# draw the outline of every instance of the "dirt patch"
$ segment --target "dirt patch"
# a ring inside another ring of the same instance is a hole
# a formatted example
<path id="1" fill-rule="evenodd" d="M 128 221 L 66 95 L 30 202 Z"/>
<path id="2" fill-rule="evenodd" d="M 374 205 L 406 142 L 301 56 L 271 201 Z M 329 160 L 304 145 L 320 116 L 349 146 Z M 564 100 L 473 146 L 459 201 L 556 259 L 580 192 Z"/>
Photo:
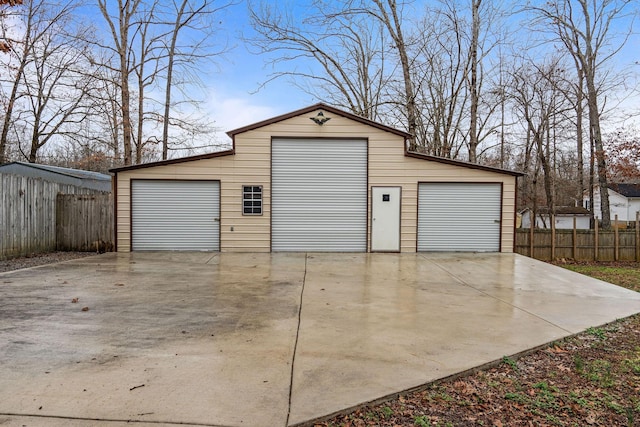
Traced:
<path id="1" fill-rule="evenodd" d="M 90 256 L 96 254 L 93 252 L 52 252 L 50 253 L 37 254 L 6 260 L 0 260 L 0 272 L 5 272 L 42 265 L 71 260 Z"/>

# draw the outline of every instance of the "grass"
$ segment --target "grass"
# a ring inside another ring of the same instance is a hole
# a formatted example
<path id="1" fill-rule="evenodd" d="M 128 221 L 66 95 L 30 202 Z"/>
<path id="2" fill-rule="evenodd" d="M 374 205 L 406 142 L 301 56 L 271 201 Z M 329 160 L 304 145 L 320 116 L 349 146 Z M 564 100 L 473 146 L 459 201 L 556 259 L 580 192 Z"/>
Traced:
<path id="1" fill-rule="evenodd" d="M 640 292 L 640 264 L 633 262 L 621 262 L 617 263 L 586 263 L 564 264 L 559 264 L 561 267 L 614 284 L 639 292 Z"/>

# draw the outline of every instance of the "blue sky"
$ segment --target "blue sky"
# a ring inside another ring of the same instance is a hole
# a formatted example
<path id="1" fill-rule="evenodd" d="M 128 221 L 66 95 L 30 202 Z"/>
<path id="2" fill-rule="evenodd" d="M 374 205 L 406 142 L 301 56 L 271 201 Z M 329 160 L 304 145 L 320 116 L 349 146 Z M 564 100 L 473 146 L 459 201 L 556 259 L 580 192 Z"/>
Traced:
<path id="1" fill-rule="evenodd" d="M 267 57 L 256 54 L 255 49 L 245 45 L 242 38 L 252 34 L 246 2 L 241 3 L 230 7 L 222 13 L 223 28 L 220 33 L 221 37 L 227 37 L 231 50 L 216 60 L 216 67 L 202 76 L 208 86 L 208 94 L 206 107 L 222 132 L 218 132 L 218 137 L 225 138 L 225 132 L 281 114 L 305 107 L 318 101 L 283 78 L 277 79 L 261 87 L 271 74 L 270 67 L 266 65 Z"/>
<path id="2" fill-rule="evenodd" d="M 242 35 L 249 36 L 251 33 L 246 0 L 225 10 L 221 17 L 223 28 L 220 33 L 220 37 L 228 37 L 229 45 L 234 48 L 217 60 L 217 69 L 213 69 L 202 76 L 208 87 L 206 107 L 222 132 L 218 132 L 218 138 L 226 138 L 224 132 L 274 116 L 307 106 L 319 101 L 282 78 L 272 81 L 256 93 L 261 84 L 268 79 L 271 71 L 266 65 L 266 56 L 252 53 L 242 40 Z M 637 33 L 632 35 L 623 51 L 618 54 L 616 60 L 619 64 L 626 66 L 640 60 L 640 37 Z M 427 5 L 428 1 L 418 0 L 411 5 L 417 9 Z M 637 98 L 624 102 L 627 107 L 640 106 Z M 635 65 L 635 71 L 635 80 L 640 73 L 640 65 Z M 287 6 L 293 5 L 297 2 L 289 2 Z"/>

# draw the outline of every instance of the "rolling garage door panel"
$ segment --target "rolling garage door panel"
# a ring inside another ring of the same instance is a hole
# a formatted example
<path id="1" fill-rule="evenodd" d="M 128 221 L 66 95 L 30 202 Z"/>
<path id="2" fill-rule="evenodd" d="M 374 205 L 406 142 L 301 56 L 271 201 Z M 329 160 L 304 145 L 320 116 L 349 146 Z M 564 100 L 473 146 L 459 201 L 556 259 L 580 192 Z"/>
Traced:
<path id="1" fill-rule="evenodd" d="M 274 139 L 272 146 L 272 251 L 366 251 L 367 179 L 367 140 L 289 139 Z"/>
<path id="2" fill-rule="evenodd" d="M 219 251 L 220 186 L 218 181 L 182 181 L 160 180 L 132 180 L 132 250 L 182 250 Z"/>
<path id="3" fill-rule="evenodd" d="M 419 185 L 418 232 L 418 251 L 496 252 L 500 250 L 501 194 L 501 185 L 493 183 L 424 183 Z"/>

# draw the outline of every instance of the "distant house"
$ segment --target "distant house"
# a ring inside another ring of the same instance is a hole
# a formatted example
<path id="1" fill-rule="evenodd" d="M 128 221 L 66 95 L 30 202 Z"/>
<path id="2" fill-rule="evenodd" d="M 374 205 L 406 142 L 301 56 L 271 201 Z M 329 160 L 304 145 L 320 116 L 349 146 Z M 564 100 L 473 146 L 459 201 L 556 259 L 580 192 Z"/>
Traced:
<path id="1" fill-rule="evenodd" d="M 590 229 L 590 213 L 586 208 L 579 207 L 557 207 L 554 219 L 556 229 L 573 229 L 573 222 L 575 217 L 576 223 L 576 229 Z M 545 207 L 539 208 L 535 220 L 535 227 L 543 229 L 551 229 L 551 223 L 549 209 Z M 520 212 L 521 218 L 521 228 L 531 228 L 531 222 L 532 210 L 528 208 Z"/>
<path id="2" fill-rule="evenodd" d="M 640 211 L 640 184 L 613 183 L 609 183 L 608 194 L 609 194 L 610 216 L 612 222 L 617 214 L 619 222 L 627 223 L 635 221 L 636 217 L 636 212 Z M 594 191 L 593 210 L 595 219 L 602 219 L 600 191 L 599 187 L 595 187 Z M 584 206 L 588 208 L 590 207 L 588 192 L 584 198 Z"/>
<path id="3" fill-rule="evenodd" d="M 0 165 L 0 173 L 4 173 L 34 178 L 39 178 L 45 181 L 60 184 L 72 185 L 76 187 L 105 192 L 111 192 L 111 176 L 106 174 L 95 172 L 68 168 L 23 162 L 13 162 Z"/>

